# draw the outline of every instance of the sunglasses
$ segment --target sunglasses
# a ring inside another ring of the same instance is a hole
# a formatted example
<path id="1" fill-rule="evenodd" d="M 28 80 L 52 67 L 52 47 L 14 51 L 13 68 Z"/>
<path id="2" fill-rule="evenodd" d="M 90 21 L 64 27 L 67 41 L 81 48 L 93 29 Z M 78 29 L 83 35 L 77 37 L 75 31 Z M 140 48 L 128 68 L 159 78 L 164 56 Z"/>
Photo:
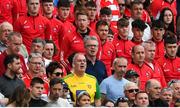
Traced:
<path id="1" fill-rule="evenodd" d="M 125 97 L 121 97 L 119 98 L 118 98 L 117 102 L 127 102 L 128 100 L 129 99 Z"/>
<path id="2" fill-rule="evenodd" d="M 137 92 L 135 93 L 139 92 L 139 89 L 129 89 L 131 90 L 126 90 L 130 93 Z"/>
<path id="3" fill-rule="evenodd" d="M 56 75 L 56 76 L 60 76 L 61 75 L 62 77 L 63 73 L 61 72 L 55 72 L 57 73 L 52 73 Z"/>

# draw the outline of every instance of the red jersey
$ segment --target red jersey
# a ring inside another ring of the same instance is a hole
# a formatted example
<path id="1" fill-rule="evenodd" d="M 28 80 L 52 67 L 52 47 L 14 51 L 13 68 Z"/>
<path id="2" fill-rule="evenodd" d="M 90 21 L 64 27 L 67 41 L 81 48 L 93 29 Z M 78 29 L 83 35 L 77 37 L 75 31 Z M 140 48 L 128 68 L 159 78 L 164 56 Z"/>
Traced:
<path id="1" fill-rule="evenodd" d="M 5 51 L 3 51 L 0 55 L 0 76 L 1 76 L 5 73 L 6 69 L 4 65 L 4 60 L 7 55 L 6 49 Z M 24 73 L 28 72 L 27 71 L 27 69 L 23 56 L 19 54 L 20 59 L 23 72 Z"/>
<path id="2" fill-rule="evenodd" d="M 101 46 L 100 56 L 100 60 L 104 63 L 106 67 L 107 73 L 108 76 L 112 75 L 111 68 L 114 58 L 115 60 L 116 54 L 115 49 L 112 43 L 107 41 Z"/>
<path id="3" fill-rule="evenodd" d="M 153 78 L 159 81 L 161 84 L 163 88 L 167 86 L 163 72 L 160 66 L 157 62 L 152 62 L 154 63 L 150 64 L 147 62 L 145 62 L 147 66 L 151 68 L 153 72 Z"/>
<path id="4" fill-rule="evenodd" d="M 174 59 L 170 59 L 166 56 L 164 56 L 160 58 L 156 61 L 159 63 L 164 74 L 165 79 L 167 83 L 171 80 L 174 79 L 180 79 L 180 58 L 178 57 L 177 57 Z"/>
<path id="5" fill-rule="evenodd" d="M 26 47 L 28 52 L 30 52 L 30 49 L 32 41 L 35 38 L 39 38 L 37 37 L 44 39 L 49 39 L 51 36 L 51 26 L 49 20 L 41 15 L 35 16 L 26 15 L 21 17 L 15 22 L 14 27 L 14 31 L 20 32 L 22 36 L 23 40 L 23 43 Z"/>
<path id="6" fill-rule="evenodd" d="M 150 69 L 152 68 L 150 68 L 145 64 L 144 63 L 141 67 L 133 63 L 129 63 L 131 64 L 128 64 L 127 70 L 133 70 L 137 72 L 139 76 L 140 84 L 140 88 L 141 90 L 145 90 L 145 85 L 146 81 L 147 81 L 152 78 L 153 78 L 153 71 Z"/>
<path id="7" fill-rule="evenodd" d="M 154 42 L 156 45 L 155 56 L 155 60 L 158 60 L 159 58 L 164 56 L 165 54 L 164 41 L 163 40 L 159 42 L 155 42 L 154 40 Z"/>

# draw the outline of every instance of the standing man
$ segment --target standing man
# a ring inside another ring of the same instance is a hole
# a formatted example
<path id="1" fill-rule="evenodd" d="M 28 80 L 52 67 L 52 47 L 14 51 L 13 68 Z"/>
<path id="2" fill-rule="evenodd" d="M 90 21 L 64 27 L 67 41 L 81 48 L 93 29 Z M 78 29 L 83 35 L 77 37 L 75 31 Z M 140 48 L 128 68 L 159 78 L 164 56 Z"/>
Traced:
<path id="1" fill-rule="evenodd" d="M 96 105 L 94 106 L 101 106 L 101 100 L 100 89 L 97 81 L 95 77 L 87 74 L 85 72 L 87 65 L 85 56 L 81 53 L 76 53 L 74 57 L 73 58 L 73 62 L 72 64 L 73 68 L 73 72 L 65 77 L 64 80 L 68 85 L 70 90 L 73 95 L 73 99 L 76 101 L 77 100 L 75 100 L 78 95 L 81 91 L 87 91 L 90 95 L 91 99 L 91 103 L 94 104 Z"/>
<path id="2" fill-rule="evenodd" d="M 118 58 L 115 58 L 115 61 L 114 59 L 113 64 L 114 74 L 103 80 L 101 84 L 100 83 L 100 88 L 102 96 L 102 103 L 105 100 L 113 100 L 111 101 L 116 102 L 119 97 L 125 97 L 124 90 L 124 85 L 129 82 L 129 81 L 124 78 L 123 77 L 126 72 L 127 65 L 128 63 L 126 58 L 122 57 Z"/>
<path id="3" fill-rule="evenodd" d="M 30 46 L 33 39 L 39 37 L 43 39 L 49 39 L 51 36 L 51 28 L 50 23 L 47 18 L 46 18 L 39 14 L 40 2 L 40 0 L 27 0 L 27 6 L 28 10 L 27 15 L 25 15 L 21 17 L 17 20 L 16 21 L 14 25 L 14 30 L 20 32 L 22 35 L 23 39 L 23 43 L 26 47 L 29 54 L 30 52 Z"/>

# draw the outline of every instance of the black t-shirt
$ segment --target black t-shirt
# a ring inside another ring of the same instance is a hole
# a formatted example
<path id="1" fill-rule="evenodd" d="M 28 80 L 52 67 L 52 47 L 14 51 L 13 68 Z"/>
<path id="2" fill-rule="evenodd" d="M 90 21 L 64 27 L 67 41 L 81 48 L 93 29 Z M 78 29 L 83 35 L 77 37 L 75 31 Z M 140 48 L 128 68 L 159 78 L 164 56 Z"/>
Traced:
<path id="1" fill-rule="evenodd" d="M 45 107 L 46 106 L 48 102 L 45 101 L 41 99 L 36 100 L 32 98 L 31 99 L 29 103 L 29 107 Z"/>

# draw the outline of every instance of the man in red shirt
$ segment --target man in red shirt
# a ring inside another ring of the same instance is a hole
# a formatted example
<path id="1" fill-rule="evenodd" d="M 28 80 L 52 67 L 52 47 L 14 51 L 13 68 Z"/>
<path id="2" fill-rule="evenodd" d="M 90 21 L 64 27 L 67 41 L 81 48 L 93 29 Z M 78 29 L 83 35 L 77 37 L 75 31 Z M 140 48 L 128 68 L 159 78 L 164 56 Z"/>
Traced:
<path id="1" fill-rule="evenodd" d="M 174 37 L 172 36 L 174 35 L 167 35 L 165 39 L 164 40 L 165 51 L 166 50 L 165 56 L 163 56 L 156 61 L 160 64 L 161 68 L 163 71 L 165 78 L 166 82 L 168 83 L 170 80 L 175 79 L 180 79 L 180 58 L 176 56 L 178 46 L 177 41 L 178 40 Z"/>
<path id="2" fill-rule="evenodd" d="M 51 36 L 51 28 L 50 23 L 47 18 L 46 18 L 39 14 L 40 2 L 39 0 L 27 0 L 27 3 L 28 11 L 27 15 L 25 15 L 19 18 L 14 24 L 14 30 L 19 32 L 21 33 L 23 38 L 23 42 L 26 47 L 28 52 L 30 53 L 30 46 L 33 39 L 39 37 L 43 39 L 49 39 Z"/>
<path id="3" fill-rule="evenodd" d="M 4 73 L 6 69 L 5 68 L 3 64 L 3 62 L 6 56 L 12 54 L 17 54 L 19 55 L 22 67 L 21 66 L 21 71 L 24 71 L 21 73 L 26 73 L 27 71 L 26 65 L 24 59 L 22 55 L 20 55 L 20 50 L 22 43 L 22 37 L 20 33 L 14 32 L 10 32 L 12 33 L 8 34 L 7 43 L 7 49 L 2 52 L 2 54 L 0 54 L 0 76 Z"/>

